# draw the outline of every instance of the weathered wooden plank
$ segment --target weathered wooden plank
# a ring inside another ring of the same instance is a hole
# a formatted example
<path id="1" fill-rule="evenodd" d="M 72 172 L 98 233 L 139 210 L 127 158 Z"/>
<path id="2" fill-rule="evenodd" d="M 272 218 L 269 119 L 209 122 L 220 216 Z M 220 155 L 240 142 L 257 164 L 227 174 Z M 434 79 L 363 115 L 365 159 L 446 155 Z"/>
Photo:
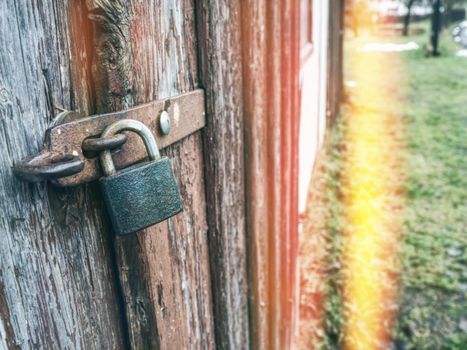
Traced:
<path id="1" fill-rule="evenodd" d="M 112 251 L 106 225 L 102 220 L 102 207 L 96 196 L 96 185 L 72 189 L 57 189 L 44 184 L 27 185 L 14 178 L 10 167 L 22 158 L 38 151 L 41 145 L 43 133 L 49 122 L 62 108 L 79 109 L 85 113 L 91 111 L 93 103 L 88 81 L 90 71 L 89 52 L 84 42 L 87 34 L 86 11 L 79 1 L 20 1 L 6 0 L 0 2 L 0 231 L 2 239 L 0 246 L 0 348 L 31 348 L 116 349 L 123 348 L 125 333 L 120 320 L 119 299 L 112 266 Z"/>
<path id="2" fill-rule="evenodd" d="M 246 177 L 247 229 L 248 234 L 250 287 L 252 323 L 252 349 L 286 349 L 291 347 L 294 328 L 294 311 L 296 307 L 296 266 L 298 221 L 297 214 L 297 180 L 298 162 L 297 153 L 299 112 L 298 107 L 298 82 L 299 62 L 298 17 L 299 3 L 295 0 L 278 1 L 260 1 L 246 0 L 242 2 L 243 67 L 245 124 Z"/>
<path id="3" fill-rule="evenodd" d="M 263 195 L 269 193 L 267 184 L 274 179 L 260 177 L 266 172 L 265 163 L 267 159 L 267 134 L 261 122 L 262 117 L 266 121 L 267 110 L 268 106 L 266 96 L 267 86 L 265 82 L 266 63 L 265 59 L 267 52 L 265 33 L 266 13 L 266 0 L 260 1 L 245 1 L 242 5 L 242 11 L 252 23 L 248 23 L 246 19 L 242 21 L 243 66 L 245 143 L 245 161 L 250 165 L 245 170 L 245 184 L 247 220 L 247 242 L 249 258 L 248 266 L 249 278 L 249 290 L 251 316 L 250 320 L 251 340 L 251 347 L 255 349 L 269 349 L 268 319 L 270 315 L 269 286 L 269 273 L 268 226 L 267 204 L 268 198 Z"/>
<path id="4" fill-rule="evenodd" d="M 202 158 L 198 152 L 185 152 L 187 148 L 201 147 L 199 134 L 186 139 L 169 151 L 169 156 L 174 157 L 174 171 L 181 178 L 180 185 L 181 194 L 184 201 L 184 211 L 181 217 L 170 220 L 169 225 L 159 225 L 133 236 L 119 238 L 117 244 L 119 264 L 127 308 L 132 348 L 160 348 L 165 349 L 208 348 L 213 346 L 212 321 L 210 301 L 210 286 L 208 278 L 206 230 L 205 213 L 195 208 L 205 207 L 204 192 L 198 189 L 203 186 L 202 170 Z"/>
<path id="5" fill-rule="evenodd" d="M 185 210 L 175 217 L 132 236 L 116 239 L 117 260 L 123 292 L 128 323 L 130 343 L 133 348 L 162 348 L 166 349 L 201 348 L 214 348 L 214 342 L 208 250 L 202 150 L 200 136 L 195 134 L 166 149 L 166 153 L 172 158 L 175 172 L 179 182 Z M 148 0 L 143 2 L 131 1 L 89 0 L 88 4 L 94 21 L 96 58 L 94 71 L 96 76 L 95 85 L 98 92 L 98 112 L 110 111 L 193 90 L 197 84 L 196 42 L 194 36 L 194 10 L 191 1 Z"/>
<path id="6" fill-rule="evenodd" d="M 240 1 L 230 1 L 196 0 L 201 83 L 206 92 L 207 126 L 204 133 L 205 169 L 208 220 L 212 284 L 216 340 L 216 346 L 220 349 L 249 349 L 248 292 L 246 264 L 245 224 L 244 158 L 243 135 L 243 99 L 241 47 L 241 24 Z"/>

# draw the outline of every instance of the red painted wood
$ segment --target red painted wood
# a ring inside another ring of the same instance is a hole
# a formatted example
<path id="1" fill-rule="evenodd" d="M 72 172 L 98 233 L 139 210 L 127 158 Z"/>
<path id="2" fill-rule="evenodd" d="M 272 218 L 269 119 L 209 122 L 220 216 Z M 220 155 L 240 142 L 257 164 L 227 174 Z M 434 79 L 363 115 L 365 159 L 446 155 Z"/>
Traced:
<path id="1" fill-rule="evenodd" d="M 297 190 L 298 168 L 299 82 L 299 0 L 258 1 L 248 0 L 242 3 L 243 23 L 244 96 L 245 120 L 247 230 L 248 234 L 251 312 L 252 347 L 256 349 L 286 349 L 291 347 L 294 330 L 294 319 L 296 307 L 296 269 L 298 216 L 297 211 L 298 199 Z"/>

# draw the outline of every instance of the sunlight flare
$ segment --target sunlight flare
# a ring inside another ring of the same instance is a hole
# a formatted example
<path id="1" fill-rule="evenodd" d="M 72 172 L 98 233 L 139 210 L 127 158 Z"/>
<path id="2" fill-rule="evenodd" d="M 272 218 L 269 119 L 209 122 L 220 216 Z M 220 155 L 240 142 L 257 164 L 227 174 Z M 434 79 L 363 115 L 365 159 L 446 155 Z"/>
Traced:
<path id="1" fill-rule="evenodd" d="M 367 350 L 384 348 L 388 340 L 393 312 L 396 308 L 395 294 L 397 290 L 397 244 L 401 229 L 396 209 L 400 207 L 394 194 L 400 190 L 400 144 L 397 137 L 392 137 L 399 132 L 401 121 L 389 112 L 385 115 L 371 111 L 371 105 L 390 105 L 394 99 L 390 91 L 384 91 L 384 85 L 379 78 L 386 76 L 384 72 L 397 58 L 396 54 L 386 54 L 357 52 L 353 69 L 357 80 L 353 93 L 352 107 L 347 121 L 346 142 L 348 146 L 346 154 L 343 191 L 346 217 L 349 225 L 345 233 L 344 256 L 344 298 L 346 322 L 344 340 L 346 349 L 363 349 Z"/>

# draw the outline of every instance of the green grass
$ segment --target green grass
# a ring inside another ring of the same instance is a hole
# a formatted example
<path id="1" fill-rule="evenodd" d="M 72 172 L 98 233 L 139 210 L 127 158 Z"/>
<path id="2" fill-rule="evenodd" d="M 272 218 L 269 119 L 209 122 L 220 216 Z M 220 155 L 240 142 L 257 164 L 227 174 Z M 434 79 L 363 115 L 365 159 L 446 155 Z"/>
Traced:
<path id="1" fill-rule="evenodd" d="M 388 41 L 416 41 L 423 49 L 401 53 L 407 75 L 407 85 L 386 87 L 397 91 L 396 96 L 403 96 L 405 103 L 390 104 L 390 113 L 394 113 L 404 120 L 406 152 L 403 156 L 406 166 L 404 223 L 400 246 L 400 268 L 399 311 L 393 333 L 394 345 L 396 349 L 467 349 L 467 134 L 467 58 L 454 57 L 458 48 L 451 38 L 449 30 L 444 32 L 441 41 L 442 57 L 427 57 L 425 48 L 428 41 L 428 33 L 406 38 L 388 38 Z M 342 253 L 341 234 L 346 225 L 341 200 L 341 173 L 343 169 L 343 158 L 345 123 L 339 119 L 337 125 L 329 133 L 325 144 L 326 150 L 320 171 L 327 182 L 326 198 L 327 208 L 326 228 L 329 242 L 328 272 L 330 276 L 327 291 L 325 331 L 322 347 L 328 349 L 340 348 L 343 320 L 341 293 L 342 285 L 341 257 Z M 356 45 L 366 41 L 371 42 L 372 38 L 362 38 L 349 41 L 345 50 L 354 50 Z M 351 79 L 351 64 L 347 63 L 347 70 Z M 388 67 L 388 75 L 393 70 L 401 67 Z M 426 23 L 416 24 L 428 29 Z M 344 107 L 343 114 L 350 112 Z"/>
<path id="2" fill-rule="evenodd" d="M 407 206 L 405 212 L 405 230 L 401 250 L 401 278 L 400 311 L 395 332 L 395 338 L 399 348 L 412 349 L 467 349 L 467 149 L 467 59 L 453 56 L 457 47 L 452 41 L 448 32 L 443 35 L 441 46 L 442 57 L 428 58 L 421 51 L 404 53 L 403 57 L 407 65 L 409 87 L 407 108 L 404 112 L 407 138 Z M 421 44 L 426 38 L 414 37 Z"/>

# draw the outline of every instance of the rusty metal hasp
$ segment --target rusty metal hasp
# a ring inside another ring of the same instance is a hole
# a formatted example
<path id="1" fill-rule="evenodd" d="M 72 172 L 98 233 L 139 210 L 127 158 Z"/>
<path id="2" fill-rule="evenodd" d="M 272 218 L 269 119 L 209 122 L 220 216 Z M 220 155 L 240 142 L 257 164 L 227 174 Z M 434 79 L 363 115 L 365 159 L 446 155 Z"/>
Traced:
<path id="1" fill-rule="evenodd" d="M 99 161 L 99 152 L 115 149 L 112 155 L 116 169 L 121 169 L 141 161 L 147 157 L 145 145 L 141 139 L 134 133 L 116 134 L 110 137 L 100 138 L 102 132 L 111 124 L 123 119 L 131 119 L 139 121 L 146 125 L 155 137 L 159 149 L 166 147 L 199 130 L 205 126 L 204 94 L 203 90 L 199 89 L 188 93 L 138 106 L 124 111 L 90 116 L 83 118 L 75 112 L 66 112 L 59 115 L 45 132 L 43 149 L 38 155 L 26 158 L 14 166 L 14 173 L 23 180 L 33 182 L 49 180 L 54 184 L 60 186 L 74 186 L 95 180 L 103 175 Z"/>

